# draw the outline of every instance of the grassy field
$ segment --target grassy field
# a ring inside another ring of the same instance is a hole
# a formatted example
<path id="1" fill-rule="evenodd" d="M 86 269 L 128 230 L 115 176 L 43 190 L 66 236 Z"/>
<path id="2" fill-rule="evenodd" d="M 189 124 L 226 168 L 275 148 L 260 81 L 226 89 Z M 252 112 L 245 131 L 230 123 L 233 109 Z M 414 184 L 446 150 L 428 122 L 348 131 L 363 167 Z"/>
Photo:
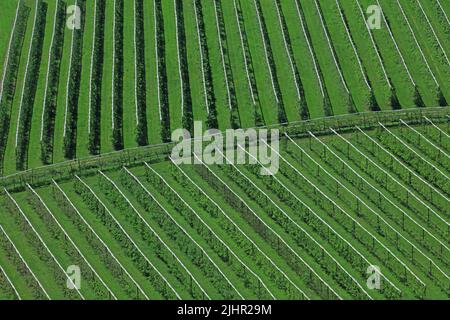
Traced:
<path id="1" fill-rule="evenodd" d="M 449 135 L 447 106 L 450 98 L 450 5 L 446 1 L 369 0 L 154 0 L 6 0 L 1 2 L 0 43 L 0 183 L 8 188 L 0 191 L 0 298 L 75 299 L 373 299 L 448 298 L 449 271 L 448 224 Z M 312 129 L 302 131 L 302 136 L 282 136 L 279 173 L 271 178 L 258 174 L 258 165 L 216 165 L 176 166 L 166 157 L 172 132 L 181 127 L 193 132 L 193 121 L 201 121 L 204 129 L 219 130 L 273 126 L 295 133 L 296 126 Z M 79 290 L 66 289 L 67 267 L 76 264 L 86 271 L 86 285 Z M 367 267 L 375 264 L 383 270 L 382 289 L 374 292 L 366 287 Z M 375 3 L 382 11 L 379 28 L 369 28 L 367 8 Z M 158 149 L 151 165 L 137 161 Z M 441 118 L 426 119 L 423 114 L 436 110 Z M 403 120 L 394 111 L 411 110 Z M 41 171 L 47 175 L 44 186 L 39 183 Z M 333 120 L 342 131 L 326 127 Z"/>

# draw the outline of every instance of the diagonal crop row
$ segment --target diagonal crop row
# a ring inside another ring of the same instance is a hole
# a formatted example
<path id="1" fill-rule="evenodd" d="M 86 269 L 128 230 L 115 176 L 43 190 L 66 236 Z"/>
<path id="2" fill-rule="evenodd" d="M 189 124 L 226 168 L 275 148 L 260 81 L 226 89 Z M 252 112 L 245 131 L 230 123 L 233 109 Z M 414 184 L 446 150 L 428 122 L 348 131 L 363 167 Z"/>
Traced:
<path id="1" fill-rule="evenodd" d="M 347 106 L 348 113 L 353 113 L 357 111 L 353 98 L 343 74 L 341 65 L 337 56 L 337 54 L 333 44 L 330 38 L 329 31 L 324 21 L 322 10 L 317 0 L 314 0 L 315 6 L 319 16 L 321 23 L 322 28 L 326 38 L 328 46 L 333 58 L 333 60 L 344 88 L 348 97 Z"/>
<path id="2" fill-rule="evenodd" d="M 436 164 L 429 160 L 428 157 L 417 151 L 407 143 L 392 130 L 381 123 L 379 123 L 382 129 L 376 132 L 376 136 L 380 142 L 395 154 L 399 156 L 404 162 L 414 168 L 417 172 L 423 176 L 431 183 L 438 187 L 440 187 L 443 192 L 448 194 L 448 185 L 449 176 L 447 170 L 440 168 L 443 166 L 438 162 Z M 429 168 L 432 172 L 425 170 Z"/>
<path id="3" fill-rule="evenodd" d="M 347 159 L 375 181 L 384 189 L 402 204 L 413 212 L 431 227 L 438 233 L 444 235 L 449 233 L 449 224 L 433 207 L 439 207 L 436 201 L 441 198 L 447 202 L 446 198 L 431 186 L 427 185 L 427 182 L 413 171 L 408 171 L 404 165 L 389 153 L 384 154 L 388 156 L 381 161 L 389 170 L 389 172 L 378 164 L 367 154 L 371 155 L 376 159 L 382 159 L 380 152 L 374 153 L 374 146 L 379 147 L 382 152 L 388 152 L 383 147 L 370 137 L 363 134 L 366 143 L 372 143 L 372 151 L 358 141 L 358 144 L 354 144 L 335 131 L 332 131 L 343 141 L 343 145 L 334 141 L 333 147 L 340 152 L 343 157 Z M 410 188 L 420 193 L 424 198 L 428 200 L 429 205 L 413 192 Z M 347 160 L 342 160 L 337 163 L 340 163 L 345 167 L 350 168 L 350 166 L 345 164 Z M 393 174 L 397 175 L 396 178 Z M 429 193 L 423 190 L 429 191 Z"/>
<path id="4" fill-rule="evenodd" d="M 359 54 L 349 27 L 348 20 L 340 4 L 339 0 L 336 0 L 337 10 L 338 8 L 339 15 L 345 28 L 346 35 L 351 46 L 358 63 L 359 68 L 365 84 L 369 91 L 370 95 L 368 103 L 368 110 L 373 111 L 380 111 L 381 109 L 376 99 L 373 88 L 366 70 Z"/>
<path id="5" fill-rule="evenodd" d="M 372 31 L 366 22 L 366 18 L 362 9 L 360 2 L 356 1 L 357 6 L 368 34 L 370 38 L 372 46 L 373 47 L 380 65 L 382 69 L 384 78 L 390 90 L 390 96 L 389 100 L 390 106 L 393 110 L 399 109 L 401 108 L 400 103 L 397 96 L 396 90 L 394 86 L 390 77 L 387 73 L 386 68 L 385 61 L 382 56 L 379 46 L 376 42 Z"/>
<path id="6" fill-rule="evenodd" d="M 374 228 L 380 236 L 390 241 L 397 250 L 413 261 L 415 265 L 419 264 L 426 274 L 430 274 L 432 279 L 437 282 L 446 277 L 438 265 L 419 248 L 400 233 L 384 218 L 369 205 L 323 168 L 313 161 L 312 167 L 306 166 L 308 172 L 312 172 L 321 183 L 329 189 L 330 193 L 337 194 L 342 201 L 355 212 L 357 217 L 361 218 Z M 289 165 L 286 177 L 290 178 L 291 182 L 312 196 L 323 195 L 315 201 L 327 212 L 342 225 L 372 253 L 387 263 L 388 267 L 403 281 L 409 283 L 416 295 L 421 296 L 425 294 L 425 284 L 416 274 L 389 249 L 356 220 L 348 214 L 345 210 L 329 197 L 293 166 Z M 296 144 L 296 149 L 303 152 L 299 155 L 295 156 L 298 162 L 304 165 L 311 164 L 311 159 L 307 153 Z M 443 244 L 429 234 L 426 241 L 437 241 L 437 256 L 442 256 Z M 409 230 L 413 229 L 417 235 L 417 224 L 410 223 Z M 385 260 L 386 253 L 395 259 Z M 365 232 L 363 237 L 359 234 L 361 230 Z M 302 176 L 301 182 L 297 179 Z M 333 158 L 333 164 L 337 163 Z M 338 170 L 342 167 L 337 165 Z M 369 239 L 365 235 L 370 235 Z M 440 282 L 445 283 L 446 280 Z"/>
<path id="7" fill-rule="evenodd" d="M 408 129 L 403 131 L 401 126 L 400 136 L 407 142 L 412 145 L 417 149 L 421 151 L 425 156 L 432 160 L 441 167 L 445 169 L 446 172 L 450 172 L 450 168 L 449 157 L 448 153 L 442 147 L 438 146 L 429 138 L 418 130 L 414 128 L 400 118 L 400 123 Z"/>
<path id="8" fill-rule="evenodd" d="M 291 162 L 284 157 L 278 154 L 282 160 L 283 164 L 279 172 L 289 181 L 297 181 L 301 177 L 305 184 L 303 184 L 305 190 L 302 192 L 303 200 L 299 198 L 293 190 L 274 175 L 273 178 L 263 177 L 260 178 L 265 185 L 270 188 L 280 201 L 285 203 L 288 207 L 292 208 L 304 223 L 314 227 L 314 231 L 318 233 L 323 240 L 330 244 L 337 253 L 352 265 L 363 278 L 366 276 L 367 266 L 373 265 L 366 256 L 351 244 L 337 231 L 321 217 L 322 214 L 326 215 L 326 212 L 330 212 L 328 208 L 324 205 L 325 201 L 317 197 L 323 197 L 330 201 L 330 198 L 326 197 L 318 187 L 295 169 Z M 383 275 L 384 281 L 390 286 L 382 288 L 381 293 L 391 299 L 400 297 L 402 294 L 401 290 L 391 281 L 387 277 Z M 253 173 L 256 180 L 258 177 L 258 167 L 249 167 L 249 171 Z M 343 209 L 342 209 L 335 204 L 336 210 L 350 217 Z M 367 232 L 372 238 L 373 236 L 359 224 L 357 226 Z M 308 205 L 304 196 L 308 196 L 310 204 Z M 317 207 L 322 213 L 318 214 Z M 299 183 L 294 183 L 297 187 Z M 277 152 L 273 149 L 272 152 Z M 333 215 L 337 214 L 334 211 Z"/>
<path id="9" fill-rule="evenodd" d="M 357 185 L 359 190 L 367 191 L 368 197 L 375 207 L 380 210 L 419 243 L 441 260 L 448 264 L 447 252 L 449 251 L 447 246 L 419 222 L 407 212 L 382 193 L 367 180 L 361 176 L 349 166 L 347 166 L 339 156 L 326 145 L 317 138 L 320 148 L 312 148 L 312 150 L 328 164 L 335 168 L 335 172 L 341 175 L 351 184 Z M 302 148 L 299 145 L 292 141 L 300 153 L 300 161 L 301 165 L 311 172 L 315 172 L 316 178 L 332 192 L 338 195 L 341 200 L 356 211 L 359 217 L 368 217 L 375 215 L 377 219 L 376 225 L 379 230 L 381 225 L 390 226 L 389 222 L 380 215 L 364 200 L 358 196 L 316 161 Z M 328 158 L 321 149 L 325 147 L 326 153 L 332 153 Z M 344 163 L 344 167 L 341 167 L 340 163 Z M 325 176 L 319 174 L 324 171 Z M 299 156 L 295 155 L 297 162 Z M 406 241 L 406 237 L 401 239 Z M 374 225 L 374 222 L 368 222 Z M 388 234 L 387 231 L 382 234 Z M 348 172 L 343 168 L 347 168 Z M 333 183 L 329 183 L 331 179 Z"/>
<path id="10" fill-rule="evenodd" d="M 111 107 L 112 119 L 112 142 L 114 150 L 120 150 L 124 148 L 123 127 L 123 79 L 124 63 L 123 48 L 124 44 L 123 35 L 124 11 L 124 0 L 114 0 L 113 38 L 112 40 L 113 46 L 112 78 L 112 103 Z"/>
<path id="11" fill-rule="evenodd" d="M 192 228 L 193 228 L 204 238 L 206 242 L 219 256 L 236 274 L 256 295 L 260 299 L 275 299 L 274 295 L 268 288 L 264 281 L 248 266 L 241 259 L 213 230 L 209 224 L 166 182 L 166 180 L 147 164 L 146 180 L 153 185 L 157 185 L 159 191 L 170 203 L 176 207 L 178 212 L 180 212 Z"/>
<path id="12" fill-rule="evenodd" d="M 433 79 L 434 82 L 437 87 L 439 87 L 439 84 L 434 73 L 431 69 L 430 65 L 423 51 L 421 46 L 418 41 L 410 22 L 408 16 L 406 15 L 402 5 L 401 4 L 398 0 L 396 0 L 396 2 L 401 11 L 402 15 L 414 40 L 416 46 L 419 51 L 422 58 L 426 66 L 429 73 Z"/>
<path id="13" fill-rule="evenodd" d="M 42 238 L 33 226 L 14 198 L 5 190 L 8 200 L 5 204 L 9 212 L 13 218 L 16 224 L 24 234 L 27 241 L 35 250 L 40 260 L 49 267 L 54 278 L 60 288 L 64 288 L 63 293 L 66 298 L 73 299 L 85 299 L 77 287 L 73 284 L 73 280 L 66 274 L 66 272 L 52 252 L 48 247 Z M 66 285 L 67 281 L 68 280 L 76 290 L 69 290 Z"/>
<path id="14" fill-rule="evenodd" d="M 27 263 L 15 245 L 2 226 L 0 224 L 0 246 L 5 250 L 6 254 L 6 258 L 12 262 L 16 267 L 17 272 L 24 280 L 26 284 L 31 291 L 33 298 L 40 300 L 49 299 L 50 301 L 50 297 L 44 288 L 41 283 Z"/>
<path id="15" fill-rule="evenodd" d="M 277 265 L 240 227 L 224 210 L 220 205 L 216 202 L 192 180 L 186 172 L 178 165 L 173 164 L 178 169 L 172 169 L 172 175 L 177 182 L 195 199 L 198 205 L 209 214 L 212 219 L 217 220 L 217 222 L 239 246 L 243 250 L 250 256 L 269 279 L 276 283 L 279 289 L 286 293 L 286 296 L 292 299 L 310 299 Z M 208 199 L 205 202 L 204 198 Z"/>
<path id="16" fill-rule="evenodd" d="M 149 259 L 147 256 L 125 230 L 102 201 L 95 193 L 89 185 L 79 178 L 78 177 L 74 184 L 75 190 L 82 198 L 86 204 L 102 222 L 113 236 L 127 251 L 127 255 L 133 262 L 140 271 L 163 297 L 167 299 L 180 299 L 179 295 L 172 286 Z"/>
<path id="17" fill-rule="evenodd" d="M 286 230 L 286 231 L 295 241 L 299 246 L 307 251 L 310 256 L 314 258 L 321 267 L 345 290 L 350 293 L 352 297 L 360 299 L 371 299 L 371 297 L 363 287 L 359 283 L 323 245 L 317 241 L 317 235 L 311 235 L 302 225 L 298 223 L 288 214 L 259 187 L 255 182 L 250 179 L 237 167 L 233 165 L 228 166 L 223 169 L 230 178 L 237 182 L 258 205 L 265 210 L 274 221 Z M 286 191 L 281 189 L 279 185 L 272 179 L 271 190 L 279 196 Z M 254 170 L 258 172 L 259 168 L 255 166 L 250 166 L 247 170 Z M 303 209 L 296 205 L 295 210 L 296 212 Z M 311 211 L 309 207 L 302 206 L 304 210 Z M 361 265 L 361 259 L 359 256 L 356 260 Z M 254 176 L 257 177 L 258 173 Z"/>
<path id="18" fill-rule="evenodd" d="M 373 218 L 367 221 L 377 228 L 382 221 L 386 228 L 384 229 L 383 233 L 388 240 L 400 251 L 413 262 L 439 286 L 445 286 L 448 276 L 442 271 L 442 267 L 433 261 L 426 253 L 405 237 L 383 218 L 376 213 L 377 220 Z M 402 228 L 407 227 L 409 231 L 416 235 L 420 243 L 430 246 L 429 241 L 432 243 L 437 241 L 437 245 L 433 245 L 433 252 L 435 256 L 439 257 L 448 264 L 448 253 L 447 255 L 448 248 L 434 236 L 430 237 L 430 233 L 427 234 L 427 238 L 425 243 L 425 231 L 423 228 L 421 232 L 417 232 L 417 226 L 421 224 L 416 222 L 408 227 L 405 223 L 406 217 L 412 222 L 414 221 L 409 216 L 408 218 L 404 213 L 397 218 L 397 222 Z M 357 211 L 362 212 L 363 207 L 368 208 L 371 212 L 375 213 L 375 211 L 370 209 L 360 198 L 356 204 Z M 365 171 L 367 163 L 359 167 Z M 364 217 L 369 218 L 373 216 L 370 214 L 365 214 Z M 387 215 L 391 217 L 393 212 L 389 211 L 388 210 Z M 386 176 L 382 175 L 380 179 L 384 180 Z M 346 166 L 344 162 L 341 159 L 342 166 Z M 371 200 L 377 203 L 381 200 Z M 337 170 L 341 170 L 339 165 Z M 399 210 L 398 205 L 395 209 Z"/>
<path id="19" fill-rule="evenodd" d="M 59 239 L 58 243 L 65 253 L 70 257 L 72 262 L 80 267 L 83 271 L 83 275 L 89 279 L 88 286 L 93 289 L 96 298 L 100 298 L 107 299 L 115 296 L 103 280 L 97 273 L 90 264 L 58 221 L 42 199 L 30 185 L 27 185 L 29 193 L 27 199 L 33 209 L 44 222 L 53 239 Z"/>
<path id="20" fill-rule="evenodd" d="M 87 240 L 89 244 L 99 255 L 100 259 L 115 278 L 129 298 L 140 298 L 141 294 L 144 298 L 148 299 L 145 293 L 140 286 L 129 273 L 108 246 L 87 221 L 59 185 L 55 182 L 53 182 L 53 197 L 59 207 L 69 219 L 72 223 L 84 236 Z"/>
<path id="21" fill-rule="evenodd" d="M 198 173 L 211 187 L 224 196 L 228 203 L 241 214 L 241 215 L 260 236 L 275 250 L 284 258 L 286 262 L 318 296 L 325 299 L 342 300 L 340 296 L 291 246 L 274 230 L 256 214 L 240 196 L 230 188 L 231 187 L 206 165 L 203 163 L 194 167 Z"/>
<path id="22" fill-rule="evenodd" d="M 386 256 L 390 256 L 394 259 L 387 259 L 387 265 L 389 269 L 399 277 L 411 285 L 416 295 L 421 296 L 424 294 L 425 284 L 410 270 L 408 266 L 399 259 L 390 249 L 374 236 L 371 232 L 348 213 L 345 209 L 335 202 L 332 198 L 328 196 L 315 184 L 303 174 L 287 160 L 284 160 L 280 167 L 281 173 L 293 184 L 300 189 L 314 202 L 315 206 L 318 206 L 339 224 L 356 239 L 367 248 L 367 250 L 380 259 L 384 261 Z M 378 230 L 382 230 L 380 223 L 382 222 L 385 229 L 391 228 L 384 220 L 376 219 L 375 225 L 378 226 Z M 318 176 L 320 175 L 319 171 L 319 167 L 313 169 L 309 168 L 307 170 Z M 362 205 L 361 201 L 358 197 L 356 204 L 358 213 Z M 334 183 L 327 182 L 323 184 L 332 186 L 336 185 L 336 180 Z M 302 156 L 299 161 L 302 163 L 306 162 Z M 336 194 L 336 190 L 332 190 L 333 194 Z M 342 196 L 343 192 L 337 193 Z"/>
<path id="23" fill-rule="evenodd" d="M 3 267 L 0 264 L 0 292 L 2 292 L 2 299 L 7 299 L 22 300 L 21 296 L 12 282 Z"/>
<path id="24" fill-rule="evenodd" d="M 409 79 L 411 82 L 413 86 L 417 88 L 416 83 L 411 74 L 409 68 L 406 63 L 403 55 L 399 48 L 399 47 L 393 35 L 391 28 L 390 23 L 388 19 L 384 13 L 382 13 L 382 17 L 388 31 L 391 39 L 396 49 L 396 51 L 400 58 L 403 66 L 408 75 Z M 381 8 L 381 6 L 378 0 L 377 1 L 378 7 Z M 357 1 L 359 6 L 361 7 L 360 2 L 360 0 L 355 0 Z"/>
<path id="25" fill-rule="evenodd" d="M 170 271 L 188 291 L 193 299 L 201 299 L 210 298 L 206 292 L 198 282 L 194 276 L 169 246 L 164 241 L 158 234 L 156 230 L 144 219 L 142 215 L 120 189 L 114 181 L 100 171 L 100 186 L 107 197 L 135 227 L 139 232 L 142 238 L 155 249 L 156 254 L 166 265 L 170 266 Z"/>
<path id="26" fill-rule="evenodd" d="M 423 133 L 426 136 L 437 144 L 442 148 L 446 150 L 450 150 L 450 136 L 430 119 L 426 117 L 424 117 L 425 121 L 430 125 L 423 126 L 423 128 L 419 128 Z"/>
<path id="27" fill-rule="evenodd" d="M 435 49 L 435 43 L 430 47 L 426 44 L 422 43 L 422 46 L 419 42 L 418 37 L 413 29 L 412 25 L 414 18 L 412 19 L 408 18 L 408 16 L 405 12 L 404 6 L 397 0 L 396 2 L 398 7 L 412 37 L 416 46 L 425 65 L 428 72 L 432 78 L 434 83 L 437 94 L 437 99 L 438 105 L 443 106 L 447 106 L 447 102 L 441 87 L 436 77 L 439 76 L 439 70 L 437 74 L 431 69 L 431 63 L 435 61 L 437 57 L 437 52 L 430 52 L 430 49 Z M 424 15 L 429 27 L 431 27 L 431 32 L 424 27 L 420 27 L 426 34 L 426 39 L 432 39 L 431 34 L 434 36 L 437 41 L 439 48 L 443 49 L 440 42 L 436 35 L 433 28 L 428 19 L 428 18 L 419 2 L 419 5 Z M 442 59 L 442 57 L 440 54 L 439 59 L 441 61 L 440 66 L 450 67 L 450 64 L 448 58 L 444 51 L 443 51 L 444 55 L 445 63 Z M 428 60 L 424 52 L 425 50 L 428 55 Z"/>
<path id="28" fill-rule="evenodd" d="M 321 148 L 318 149 L 310 148 L 328 164 L 334 168 L 336 173 L 340 174 L 350 183 L 358 186 L 358 190 L 364 191 L 375 207 L 379 209 L 405 231 L 409 233 L 415 240 L 436 256 L 445 261 L 447 260 L 445 253 L 449 250 L 446 244 L 439 240 L 436 234 L 442 234 L 433 226 L 433 233 L 429 232 L 430 227 L 430 223 L 424 221 L 423 217 L 415 215 L 415 218 L 389 198 L 347 164 L 344 161 L 339 155 L 321 141 L 315 137 L 316 141 L 319 142 Z M 354 193 L 328 172 L 307 153 L 301 147 L 296 144 L 297 148 L 308 158 L 310 165 L 308 168 L 314 171 L 320 169 L 325 172 L 327 176 L 334 180 L 336 184 L 336 189 L 330 188 L 344 199 L 350 199 L 354 198 L 359 210 L 362 211 L 358 204 L 361 203 L 363 207 L 370 208 L 363 200 L 359 201 Z M 306 165 L 307 161 L 302 156 L 302 165 Z M 354 206 L 351 201 L 347 201 L 349 206 Z M 322 148 L 325 148 L 326 152 L 323 152 Z M 429 226 L 425 227 L 425 222 Z M 316 177 L 321 180 L 320 176 Z M 330 153 L 329 157 L 326 153 Z"/>
<path id="29" fill-rule="evenodd" d="M 421 12 L 425 18 L 429 27 L 431 30 L 435 39 L 437 42 L 445 58 L 448 65 L 450 65 L 450 60 L 449 62 L 448 56 L 434 28 L 433 27 L 432 23 L 431 23 L 429 18 L 420 1 L 421 0 L 416 0 L 416 4 L 417 3 L 419 7 Z"/>
<path id="30" fill-rule="evenodd" d="M 328 91 L 325 85 L 324 77 L 314 48 L 312 44 L 311 36 L 306 21 L 304 13 L 300 0 L 295 0 L 297 14 L 300 20 L 301 24 L 302 31 L 307 42 L 308 47 L 314 66 L 315 71 L 320 87 L 323 100 L 323 108 L 325 116 L 333 116 L 333 110 L 329 96 Z"/>
<path id="31" fill-rule="evenodd" d="M 284 15 L 281 6 L 280 0 L 275 0 L 276 10 L 277 8 L 277 14 L 280 26 L 282 32 L 283 40 L 286 52 L 289 59 L 290 64 L 294 79 L 297 92 L 297 96 L 299 103 L 299 112 L 301 120 L 305 120 L 309 118 L 309 111 L 303 86 L 299 71 L 296 62 L 294 58 L 294 54 L 289 33 Z"/>
<path id="32" fill-rule="evenodd" d="M 243 297 L 222 271 L 218 267 L 205 250 L 186 232 L 160 203 L 156 199 L 144 185 L 129 171 L 125 170 L 121 175 L 121 182 L 127 189 L 135 195 L 139 203 L 144 207 L 147 212 L 151 212 L 153 218 L 171 239 L 178 245 L 179 249 L 190 256 L 193 263 L 202 270 L 204 274 L 208 279 L 220 293 L 224 297 L 228 299 L 243 299 Z"/>
<path id="33" fill-rule="evenodd" d="M 378 133 L 376 139 L 366 134 L 362 134 L 365 140 L 370 139 L 372 146 L 372 150 L 368 150 L 381 162 L 387 164 L 391 167 L 394 166 L 399 168 L 395 172 L 401 175 L 402 178 L 417 191 L 422 194 L 426 194 L 429 189 L 429 200 L 435 205 L 438 200 L 441 208 L 445 208 L 446 199 L 445 198 L 448 188 L 448 179 L 446 175 L 427 160 L 416 155 L 418 154 L 390 131 L 386 133 Z M 420 181 L 418 185 L 409 183 L 413 177 L 420 177 Z M 425 185 L 427 189 L 420 189 L 419 185 Z M 437 195 L 436 199 L 432 198 L 435 192 Z M 378 148 L 374 152 L 374 146 Z"/>

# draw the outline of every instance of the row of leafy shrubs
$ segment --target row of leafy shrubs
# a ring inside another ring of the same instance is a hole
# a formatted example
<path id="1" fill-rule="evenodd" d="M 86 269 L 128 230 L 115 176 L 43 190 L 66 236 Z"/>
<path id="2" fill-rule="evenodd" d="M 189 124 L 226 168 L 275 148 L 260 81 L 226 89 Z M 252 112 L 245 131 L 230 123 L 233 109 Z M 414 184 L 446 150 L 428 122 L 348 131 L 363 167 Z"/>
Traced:
<path id="1" fill-rule="evenodd" d="M 182 84 L 182 96 L 183 102 L 182 109 L 183 107 L 182 125 L 185 129 L 192 133 L 194 129 L 194 123 L 192 111 L 192 100 L 190 83 L 189 76 L 189 72 L 187 56 L 186 45 L 186 32 L 184 28 L 183 0 L 175 0 L 175 6 L 176 24 L 178 39 L 178 61 L 180 69 Z"/>
<path id="2" fill-rule="evenodd" d="M 155 0 L 155 7 L 156 31 L 156 39 L 158 72 L 159 86 L 159 102 L 158 100 L 161 116 L 161 137 L 163 142 L 169 142 L 171 138 L 170 123 L 169 98 L 166 62 L 165 36 L 164 29 L 164 18 L 162 6 L 162 0 Z"/>
<path id="3" fill-rule="evenodd" d="M 389 183 L 388 176 L 382 172 L 383 167 L 377 168 L 374 165 L 368 166 L 366 158 L 357 152 L 348 152 L 346 146 L 335 142 L 333 144 L 339 151 L 344 150 L 343 154 L 350 160 L 356 164 L 360 169 L 364 171 L 382 186 L 388 190 L 393 196 L 397 198 L 403 203 L 411 205 L 413 198 L 409 193 L 405 194 L 398 181 L 402 181 L 412 189 L 417 192 L 426 200 L 432 203 L 434 207 L 443 212 L 448 204 L 448 199 L 441 193 L 436 192 L 435 188 L 430 188 L 422 177 L 423 174 L 437 174 L 430 166 L 425 165 L 419 170 L 415 168 L 410 168 L 402 161 L 399 162 L 394 160 L 395 155 L 390 155 L 377 146 L 367 137 L 364 134 L 357 142 L 357 146 L 361 151 L 365 151 L 369 154 L 373 156 L 378 163 L 383 165 L 393 173 L 396 179 L 395 184 Z M 422 209 L 420 214 L 426 217 L 429 213 L 427 209 L 419 202 L 415 202 L 410 209 L 414 210 Z M 416 158 L 416 156 L 408 153 L 410 157 Z M 397 151 L 396 155 L 401 155 L 401 153 Z M 402 160 L 402 156 L 399 156 L 398 160 Z M 392 141 L 395 147 L 396 141 Z"/>
<path id="4" fill-rule="evenodd" d="M 3 166 L 4 154 L 8 138 L 8 134 L 10 125 L 11 110 L 16 88 L 20 59 L 27 26 L 28 17 L 30 12 L 30 8 L 24 5 L 24 1 L 20 2 L 17 14 L 16 23 L 13 36 L 12 35 L 11 45 L 8 53 L 9 57 L 7 65 L 3 66 L 5 74 L 2 85 L 3 90 L 2 93 L 2 97 L 0 103 L 0 175 L 3 171 Z"/>
<path id="5" fill-rule="evenodd" d="M 245 28 L 241 5 L 240 4 L 240 0 L 234 0 L 234 8 L 240 33 L 240 37 L 243 45 L 243 51 L 246 67 L 247 78 L 248 78 L 253 103 L 255 123 L 257 127 L 265 125 L 265 121 L 262 113 L 258 90 L 255 75 L 249 43 Z"/>
<path id="6" fill-rule="evenodd" d="M 205 96 L 206 94 L 206 100 L 208 113 L 207 117 L 206 124 L 208 128 L 213 129 L 218 128 L 217 112 L 216 105 L 216 100 L 214 90 L 213 81 L 208 48 L 207 39 L 203 15 L 202 5 L 200 0 L 194 0 L 194 5 L 195 11 L 197 18 L 197 26 L 199 34 L 200 40 L 200 49 L 202 52 L 203 60 L 202 58 L 203 75 L 203 79 L 206 89 Z"/>
<path id="7" fill-rule="evenodd" d="M 43 117 L 42 121 L 41 146 L 41 159 L 44 165 L 52 163 L 53 157 L 53 151 L 54 131 L 59 81 L 61 60 L 62 56 L 64 39 L 65 20 L 66 14 L 66 6 L 65 2 L 58 0 L 57 5 L 56 19 L 54 23 L 54 32 L 52 45 L 50 49 L 51 53 L 48 63 L 49 63 L 47 78 L 48 76 L 45 95 Z"/>
<path id="8" fill-rule="evenodd" d="M 91 114 L 89 126 L 89 140 L 88 145 L 89 153 L 93 155 L 100 154 L 101 117 L 102 86 L 103 74 L 103 69 L 104 57 L 103 53 L 104 49 L 104 35 L 105 13 L 105 0 L 95 0 L 95 30 L 93 46 L 93 56 L 91 62 L 90 94 L 90 114 Z"/>
<path id="9" fill-rule="evenodd" d="M 389 150 L 406 164 L 420 175 L 432 185 L 433 185 L 447 195 L 450 195 L 450 191 L 448 187 L 449 182 L 446 174 L 446 170 L 436 170 L 440 165 L 435 166 L 430 164 L 430 162 L 421 156 L 415 153 L 414 149 L 407 148 L 408 144 L 404 145 L 398 141 L 396 137 L 386 132 L 377 132 L 376 138 Z M 387 159 L 380 157 L 380 161 L 387 163 Z"/>
<path id="10" fill-rule="evenodd" d="M 183 0 L 175 0 L 175 4 L 176 24 L 178 39 L 178 54 L 179 64 L 182 81 L 182 99 L 183 101 L 182 106 L 183 110 L 182 115 L 182 126 L 187 130 L 193 134 L 193 121 L 192 100 L 190 88 L 190 84 L 188 64 L 187 56 L 186 41 L 186 36 L 184 24 Z"/>
<path id="11" fill-rule="evenodd" d="M 123 33 L 124 11 L 124 0 L 114 0 L 114 27 L 113 34 L 114 32 L 113 41 L 114 52 L 113 54 L 114 58 L 113 65 L 113 93 L 112 97 L 113 127 L 112 143 L 115 150 L 121 150 L 124 148 L 123 127 L 123 72 L 124 68 L 123 63 Z"/>
<path id="12" fill-rule="evenodd" d="M 7 300 L 17 300 L 21 298 L 7 277 L 7 275 L 2 267 L 1 269 L 0 267 L 0 293 L 2 297 L 2 299 Z"/>
<path id="13" fill-rule="evenodd" d="M 135 84 L 137 116 L 137 126 L 136 141 L 139 146 L 143 146 L 148 145 L 148 139 L 147 130 L 148 128 L 146 106 L 146 80 L 145 57 L 145 44 L 144 21 L 144 15 L 143 0 L 134 0 L 135 8 L 134 7 L 135 23 L 135 40 L 134 44 L 136 57 L 135 58 L 135 67 L 136 73 L 135 75 L 136 79 Z"/>
<path id="14" fill-rule="evenodd" d="M 64 143 L 63 147 L 64 151 L 64 157 L 67 159 L 73 159 L 76 157 L 77 141 L 77 129 L 78 107 L 79 95 L 81 80 L 83 46 L 83 37 L 85 24 L 86 2 L 84 1 L 76 1 L 77 4 L 80 10 L 80 29 L 73 28 L 72 35 L 71 60 L 69 68 L 69 74 L 67 96 L 66 117 L 65 126 Z"/>
<path id="15" fill-rule="evenodd" d="M 37 10 L 34 23 L 31 42 L 31 48 L 28 57 L 26 75 L 21 100 L 20 102 L 18 126 L 16 136 L 16 168 L 19 172 L 25 170 L 27 166 L 27 157 L 29 145 L 29 138 L 31 127 L 31 123 L 36 92 L 39 75 L 45 31 L 46 22 L 47 4 L 39 0 L 35 9 Z"/>
<path id="16" fill-rule="evenodd" d="M 333 146 L 337 153 L 341 155 L 343 160 L 340 161 L 336 156 L 331 157 L 331 153 L 327 153 L 328 156 L 321 155 L 327 163 L 332 164 L 333 168 L 337 167 L 342 168 L 339 164 L 348 161 L 353 163 L 363 172 L 364 172 L 375 181 L 377 186 L 383 188 L 396 199 L 418 215 L 424 217 L 430 216 L 426 205 L 422 202 L 416 201 L 409 191 L 405 192 L 406 190 L 400 182 L 403 181 L 422 196 L 425 200 L 433 202 L 433 206 L 442 209 L 441 205 L 448 202 L 445 197 L 442 198 L 443 202 L 439 201 L 440 197 L 431 188 L 427 188 L 423 181 L 410 173 L 403 164 L 395 162 L 393 158 L 383 154 L 380 148 L 374 149 L 375 145 L 369 140 L 365 138 L 356 145 L 360 151 L 367 152 L 367 156 L 371 153 L 377 161 L 373 164 L 362 154 L 349 148 L 347 142 L 339 143 L 334 141 Z M 384 169 L 375 165 L 375 163 L 379 163 L 385 166 L 393 174 L 392 176 L 396 180 L 388 179 L 389 175 L 383 172 Z M 360 180 L 352 171 L 352 174 L 346 172 L 345 179 Z M 447 232 L 447 224 L 441 224 L 442 232 L 436 231 L 436 233 Z M 374 196 L 378 197 L 377 192 L 366 192 L 370 198 Z M 430 228 L 435 226 L 433 219 L 428 222 Z M 358 188 L 362 190 L 363 186 L 359 183 Z M 371 148 L 364 146 L 367 142 Z M 378 201 L 378 206 L 383 205 Z M 360 136 L 357 140 L 361 140 Z"/>
<path id="17" fill-rule="evenodd" d="M 15 289 L 9 279 L 6 273 L 3 268 L 0 268 L 0 293 L 2 297 L 2 299 L 7 300 L 16 300 L 20 299 L 20 296 Z"/>

